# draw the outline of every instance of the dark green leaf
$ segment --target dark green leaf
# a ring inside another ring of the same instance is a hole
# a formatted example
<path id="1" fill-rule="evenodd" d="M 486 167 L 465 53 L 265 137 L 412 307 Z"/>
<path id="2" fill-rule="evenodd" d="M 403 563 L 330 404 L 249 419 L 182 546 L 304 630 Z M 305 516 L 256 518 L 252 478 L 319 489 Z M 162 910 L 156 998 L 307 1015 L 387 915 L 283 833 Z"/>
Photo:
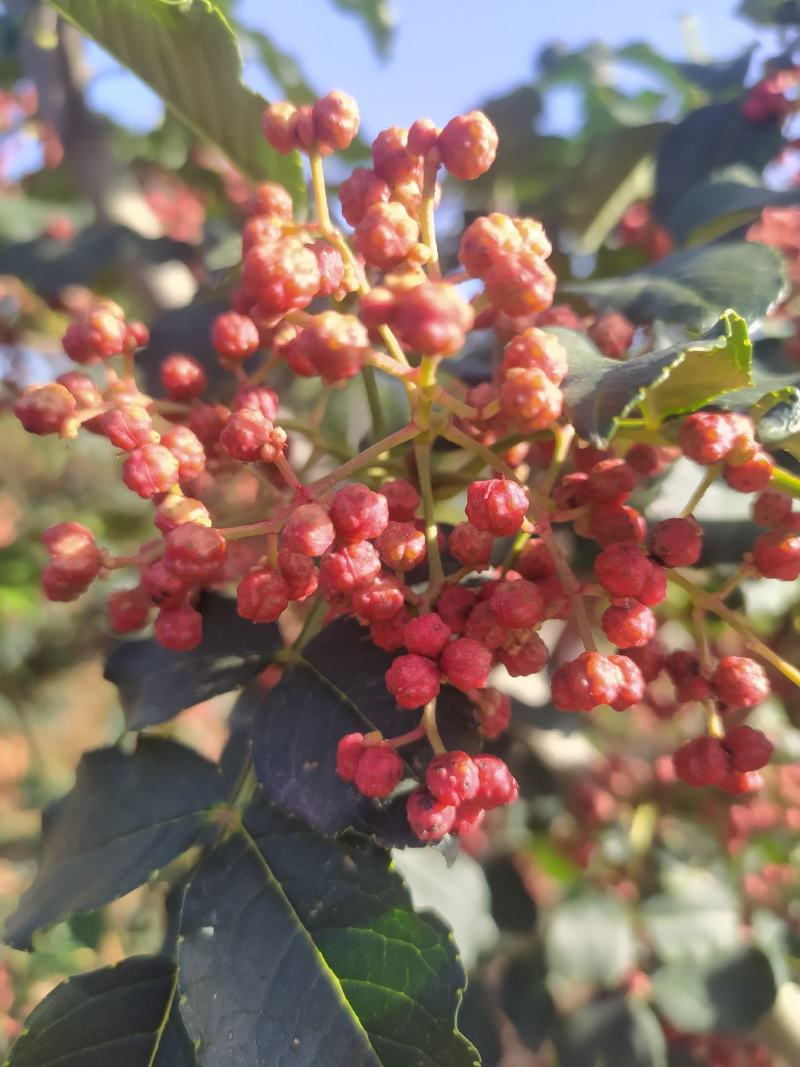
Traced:
<path id="1" fill-rule="evenodd" d="M 267 144 L 259 131 L 265 100 L 241 83 L 241 63 L 236 40 L 226 17 L 213 0 L 190 0 L 178 4 L 168 0 L 54 0 L 55 8 L 148 84 L 196 134 L 218 146 L 245 175 L 255 181 L 270 179 L 283 183 L 297 200 L 305 197 L 299 156 L 280 156 Z"/>
<path id="2" fill-rule="evenodd" d="M 519 933 L 529 933 L 536 923 L 537 910 L 532 896 L 511 856 L 501 855 L 487 861 L 483 867 L 490 891 L 492 916 L 501 930 Z"/>
<path id="3" fill-rule="evenodd" d="M 540 951 L 533 950 L 512 959 L 504 971 L 500 992 L 502 1007 L 515 1026 L 518 1034 L 524 1043 L 536 1052 L 549 1036 L 554 1022 L 555 1010 L 553 999 L 547 987 L 547 970 L 544 958 Z"/>
<path id="4" fill-rule="evenodd" d="M 377 50 L 382 57 L 387 57 L 392 42 L 396 19 L 389 0 L 333 0 L 334 6 L 356 17 L 363 23 L 364 27 L 370 35 Z"/>
<path id="5" fill-rule="evenodd" d="M 583 296 L 592 307 L 600 312 L 621 311 L 636 323 L 649 323 L 657 319 L 681 324 L 689 329 L 706 329 L 727 308 L 734 308 L 749 324 L 763 316 L 780 295 L 786 281 L 782 257 L 773 249 L 756 243 L 737 242 L 682 250 L 633 274 L 571 283 L 562 287 L 563 291 Z"/>
<path id="6" fill-rule="evenodd" d="M 692 187 L 674 207 L 665 224 L 679 243 L 697 243 L 698 239 L 711 240 L 755 219 L 765 207 L 800 204 L 800 189 L 795 187 L 785 190 L 771 189 L 761 184 L 760 180 L 746 180 L 745 174 L 716 177 Z"/>
<path id="7" fill-rule="evenodd" d="M 73 977 L 56 986 L 30 1014 L 21 1035 L 9 1053 L 6 1067 L 131 1067 L 195 1067 L 195 1051 L 179 1016 L 176 996 L 177 976 L 175 963 L 163 957 L 130 957 L 118 965 Z"/>
<path id="8" fill-rule="evenodd" d="M 471 973 L 467 985 L 459 1014 L 459 1024 L 463 1033 L 478 1051 L 481 1063 L 488 1067 L 501 1063 L 503 1051 L 500 1023 L 493 996 L 483 979 L 478 973 Z"/>
<path id="9" fill-rule="evenodd" d="M 197 647 L 187 652 L 174 652 L 164 649 L 156 640 L 146 639 L 122 643 L 111 655 L 106 663 L 105 678 L 118 687 L 128 729 L 138 729 L 165 721 L 181 711 L 214 696 L 240 687 L 254 678 L 270 663 L 283 643 L 276 624 L 257 625 L 243 619 L 237 613 L 235 600 L 206 593 L 197 606 L 203 617 L 203 639 Z"/>
<path id="10" fill-rule="evenodd" d="M 750 122 L 742 113 L 741 98 L 723 103 L 714 103 L 690 112 L 662 139 L 656 169 L 656 189 L 653 206 L 658 220 L 666 220 L 688 191 L 711 177 L 716 172 L 735 164 L 744 164 L 759 172 L 776 156 L 782 144 L 781 128 L 777 121 L 758 123 Z"/>
<path id="11" fill-rule="evenodd" d="M 602 986 L 612 986 L 619 982 L 629 971 L 636 959 L 636 945 L 631 921 L 626 909 L 617 899 L 594 892 L 586 892 L 563 902 L 551 914 L 546 933 L 546 949 L 549 970 L 561 980 L 573 983 Z"/>
<path id="12" fill-rule="evenodd" d="M 160 869 L 206 834 L 209 810 L 223 800 L 222 779 L 215 766 L 190 749 L 164 738 L 140 737 L 135 754 L 128 756 L 112 746 L 85 754 L 78 767 L 76 783 L 71 792 L 45 812 L 43 823 L 43 856 L 37 877 L 6 924 L 6 940 L 16 948 L 29 948 L 33 932 L 73 913 L 97 908 L 143 884 L 154 870 Z"/>
<path id="13" fill-rule="evenodd" d="M 420 715 L 398 708 L 385 686 L 384 674 L 395 657 L 378 649 L 370 639 L 368 631 L 349 618 L 327 626 L 304 650 L 303 657 L 270 693 L 246 691 L 239 700 L 242 705 L 255 704 L 254 761 L 257 775 L 266 795 L 281 808 L 301 818 L 324 833 L 335 833 L 352 826 L 365 832 L 378 832 L 382 840 L 413 845 L 414 839 L 407 828 L 403 800 L 383 806 L 359 794 L 355 788 L 338 777 L 335 771 L 335 756 L 338 740 L 347 733 L 379 729 L 387 738 L 407 732 L 418 720 Z M 479 741 L 470 703 L 464 695 L 446 685 L 440 696 L 436 714 L 446 747 L 476 751 Z M 402 749 L 412 771 L 421 769 L 430 752 L 426 741 Z"/>
<path id="14" fill-rule="evenodd" d="M 755 45 L 751 45 L 739 55 L 729 60 L 721 60 L 705 63 L 684 61 L 673 63 L 676 70 L 690 82 L 715 95 L 741 91 L 750 67 Z"/>
<path id="15" fill-rule="evenodd" d="M 609 1067 L 613 1064 L 626 1067 L 667 1067 L 667 1046 L 660 1024 L 651 1010 L 643 1004 L 627 1000 L 618 994 L 610 994 L 598 998 L 582 1006 L 559 1021 L 555 1039 L 559 1067 Z"/>
<path id="16" fill-rule="evenodd" d="M 738 8 L 738 13 L 743 16 L 760 25 L 773 26 L 793 26 L 800 25 L 800 0 L 742 0 Z"/>
<path id="17" fill-rule="evenodd" d="M 455 1017 L 465 979 L 447 928 L 434 915 L 414 914 L 404 882 L 393 871 L 389 854 L 362 839 L 345 843 L 325 838 L 260 801 L 246 814 L 244 830 L 199 864 L 184 903 L 180 950 L 182 1010 L 190 1034 L 200 1042 L 200 1066 L 252 1067 L 257 1063 L 289 1063 L 302 1067 L 342 1064 L 351 1067 L 470 1067 L 478 1062 L 473 1049 L 455 1029 Z"/>
<path id="18" fill-rule="evenodd" d="M 198 253 L 192 246 L 167 237 L 147 238 L 123 226 L 99 227 L 89 226 L 69 241 L 57 241 L 46 236 L 0 248 L 0 272 L 13 274 L 28 283 L 44 296 L 53 296 L 65 286 L 73 284 L 91 284 L 102 272 L 107 277 L 121 274 L 132 259 L 155 264 L 176 260 L 187 262 L 197 259 Z"/>
<path id="19" fill-rule="evenodd" d="M 686 959 L 669 963 L 657 970 L 653 976 L 654 1004 L 672 1025 L 686 1032 L 742 1032 L 752 1029 L 775 1001 L 776 985 L 771 965 L 763 952 L 754 948 L 739 948 L 700 961 Z"/>
<path id="20" fill-rule="evenodd" d="M 602 356 L 585 335 L 561 328 L 552 328 L 568 352 L 569 372 L 563 386 L 566 409 L 579 434 L 586 439 L 605 445 L 614 434 L 618 421 L 634 409 L 645 404 L 650 417 L 660 419 L 695 410 L 722 394 L 750 385 L 751 348 L 744 320 L 732 312 L 727 312 L 721 323 L 697 340 L 620 362 Z"/>
<path id="21" fill-rule="evenodd" d="M 740 915 L 735 896 L 727 886 L 707 873 L 687 870 L 672 878 L 668 890 L 645 901 L 640 910 L 645 932 L 657 954 L 665 961 L 687 956 L 701 958 L 735 945 L 740 939 Z"/>

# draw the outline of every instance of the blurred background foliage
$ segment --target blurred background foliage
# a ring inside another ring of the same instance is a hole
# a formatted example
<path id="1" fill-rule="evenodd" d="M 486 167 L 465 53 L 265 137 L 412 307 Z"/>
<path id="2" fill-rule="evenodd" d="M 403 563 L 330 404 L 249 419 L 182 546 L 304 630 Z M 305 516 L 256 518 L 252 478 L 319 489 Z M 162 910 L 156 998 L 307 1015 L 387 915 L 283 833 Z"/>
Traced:
<path id="1" fill-rule="evenodd" d="M 588 724 L 557 714 L 530 680 L 517 692 L 513 730 L 496 745 L 522 783 L 524 799 L 505 822 L 493 823 L 446 875 L 440 855 L 421 850 L 399 858 L 419 903 L 435 906 L 450 920 L 472 977 L 459 1023 L 490 1064 L 518 1067 L 649 1067 L 800 1064 L 796 986 L 799 944 L 800 706 L 796 692 L 782 690 L 758 714 L 780 751 L 763 795 L 747 802 L 687 793 L 673 784 L 665 757 L 688 727 L 671 721 L 671 695 L 623 720 L 608 712 Z M 85 305 L 90 290 L 113 298 L 153 328 L 145 369 L 173 350 L 188 351 L 214 371 L 207 324 L 231 288 L 251 176 L 279 175 L 302 205 L 305 193 L 296 165 L 267 158 L 256 127 L 242 119 L 254 105 L 237 81 L 235 52 L 218 61 L 225 70 L 193 68 L 173 103 L 184 119 L 210 85 L 222 100 L 215 134 L 208 105 L 193 128 L 171 111 L 146 130 L 95 110 L 115 60 L 84 41 L 51 5 L 33 0 L 0 3 L 0 565 L 0 913 L 8 914 L 36 867 L 40 807 L 68 789 L 81 752 L 119 737 L 123 724 L 114 689 L 101 679 L 110 640 L 99 590 L 72 605 L 51 604 L 38 596 L 42 529 L 69 516 L 87 524 L 116 553 L 147 538 L 146 511 L 120 486 L 111 456 L 99 437 L 64 443 L 27 437 L 8 411 L 22 387 L 68 369 L 59 341 L 70 312 Z M 647 272 L 666 257 L 710 243 L 727 250 L 731 286 L 757 287 L 745 236 L 781 250 L 793 285 L 756 334 L 757 374 L 789 409 L 779 439 L 791 464 L 799 431 L 795 287 L 800 279 L 800 166 L 794 119 L 753 122 L 742 107 L 760 77 L 794 70 L 800 38 L 800 5 L 792 0 L 744 0 L 739 9 L 751 44 L 732 55 L 704 55 L 689 24 L 683 57 L 662 54 L 629 3 L 629 43 L 548 44 L 527 12 L 508 31 L 524 36 L 532 57 L 530 78 L 482 101 L 479 88 L 460 107 L 483 106 L 501 134 L 497 163 L 482 180 L 446 192 L 441 212 L 445 253 L 453 257 L 464 221 L 490 209 L 540 216 L 554 240 L 563 304 L 588 319 L 616 308 L 637 322 L 638 305 L 608 280 L 643 271 L 649 325 L 636 336 L 639 349 L 682 339 L 664 292 Z M 108 908 L 58 925 L 38 938 L 33 955 L 0 949 L 0 1052 L 14 1038 L 27 1012 L 61 977 L 159 947 L 163 933 L 166 874 Z M 214 0 L 215 17 L 228 17 L 253 83 L 301 104 L 325 89 L 307 56 L 282 50 L 277 9 L 267 31 L 252 18 L 253 5 Z M 744 584 L 743 606 L 784 657 L 795 663 L 800 649 L 795 590 Z M 702 504 L 714 560 L 732 560 L 753 539 L 741 498 L 718 488 Z M 229 697 L 192 708 L 164 730 L 215 758 L 224 744 Z M 398 11 L 383 0 L 330 0 L 359 27 L 383 62 L 391 57 Z M 359 398 L 346 390 L 330 408 L 324 429 L 335 439 L 358 417 Z M 136 0 L 114 6 L 131 18 L 127 62 L 148 81 L 158 76 L 136 48 Z M 686 642 L 689 605 L 673 594 L 669 606 L 676 645 Z M 683 491 L 680 475 L 654 493 L 652 515 Z M 480 378 L 486 354 L 475 350 L 460 363 L 463 377 Z M 367 161 L 369 130 L 346 154 L 349 166 Z M 736 653 L 739 644 L 721 631 L 712 634 L 721 652 Z M 134 111 L 147 92 L 126 80 L 132 99 L 120 109 Z M 790 1003 L 770 1012 L 777 986 Z M 230 153 L 197 135 L 197 123 Z M 299 406 L 314 406 L 311 395 L 291 398 Z M 439 114 L 434 84 L 429 110 Z"/>

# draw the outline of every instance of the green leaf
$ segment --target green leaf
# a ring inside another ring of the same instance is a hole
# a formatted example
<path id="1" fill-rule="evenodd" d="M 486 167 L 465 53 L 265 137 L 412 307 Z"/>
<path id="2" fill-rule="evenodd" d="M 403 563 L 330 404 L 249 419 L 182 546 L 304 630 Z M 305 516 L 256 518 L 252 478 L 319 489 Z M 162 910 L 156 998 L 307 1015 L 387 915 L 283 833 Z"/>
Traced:
<path id="1" fill-rule="evenodd" d="M 679 244 L 707 242 L 756 219 L 765 207 L 798 204 L 800 200 L 800 189 L 795 187 L 785 190 L 776 190 L 763 185 L 760 180 L 738 170 L 734 173 L 716 177 L 692 187 L 678 203 L 664 222 Z"/>
<path id="2" fill-rule="evenodd" d="M 656 263 L 629 275 L 570 283 L 562 287 L 562 291 L 583 296 L 591 307 L 601 312 L 620 311 L 636 323 L 649 323 L 656 319 L 678 323 L 692 330 L 706 329 L 727 308 L 733 307 L 749 323 L 762 317 L 781 294 L 785 284 L 784 260 L 774 249 L 751 242 L 737 242 L 687 249 L 675 253 Z"/>
<path id="3" fill-rule="evenodd" d="M 565 224 L 578 235 L 576 252 L 595 253 L 631 203 L 651 195 L 654 170 L 653 153 L 667 128 L 667 123 L 656 122 L 643 125 L 623 126 L 589 143 L 574 179 L 562 192 Z"/>
<path id="4" fill-rule="evenodd" d="M 616 1065 L 627 1067 L 666 1067 L 668 1059 L 666 1042 L 658 1019 L 647 1006 L 614 993 L 599 997 L 571 1012 L 559 1021 L 554 1040 L 561 1067 L 609 1067 Z"/>
<path id="5" fill-rule="evenodd" d="M 648 417 L 655 421 L 695 410 L 724 393 L 750 385 L 751 346 L 744 321 L 738 314 L 729 311 L 715 328 L 697 340 L 620 362 L 604 357 L 585 335 L 562 328 L 551 328 L 568 351 L 569 371 L 563 385 L 565 407 L 580 436 L 603 446 L 613 437 L 620 420 L 637 407 L 646 406 Z"/>
<path id="6" fill-rule="evenodd" d="M 742 0 L 737 10 L 739 14 L 760 25 L 771 26 L 793 26 L 800 25 L 800 0 Z"/>
<path id="7" fill-rule="evenodd" d="M 266 143 L 260 132 L 261 115 L 266 101 L 241 83 L 241 61 L 235 37 L 225 15 L 212 0 L 74 0 L 52 0 L 56 9 L 149 85 L 173 112 L 200 137 L 218 146 L 241 172 L 254 181 L 269 179 L 282 182 L 298 202 L 305 196 L 299 155 L 281 156 Z"/>
<path id="8" fill-rule="evenodd" d="M 394 12 L 388 0 L 333 0 L 334 6 L 358 18 L 370 36 L 377 51 L 384 59 L 388 56 L 392 42 L 396 21 Z"/>
<path id="9" fill-rule="evenodd" d="M 242 686 L 258 675 L 272 660 L 283 643 L 277 624 L 257 625 L 238 616 L 235 600 L 206 593 L 197 606 L 203 617 L 203 636 L 199 645 L 188 652 L 171 652 L 150 638 L 122 643 L 108 658 L 103 676 L 118 687 L 128 729 L 134 730 L 165 721 L 186 708 Z"/>
<path id="10" fill-rule="evenodd" d="M 739 943 L 741 921 L 736 897 L 728 887 L 706 872 L 683 869 L 672 877 L 667 891 L 653 896 L 643 903 L 640 910 L 645 932 L 657 954 L 665 961 L 688 957 L 703 958 Z"/>
<path id="11" fill-rule="evenodd" d="M 775 1001 L 776 985 L 773 970 L 765 954 L 756 948 L 739 948 L 704 959 L 673 961 L 658 969 L 653 976 L 653 994 L 655 1006 L 672 1025 L 688 1033 L 715 1032 L 744 1032 L 752 1029 Z"/>
<path id="12" fill-rule="evenodd" d="M 741 98 L 722 103 L 714 103 L 692 111 L 671 129 L 661 143 L 656 169 L 656 190 L 653 205 L 655 215 L 660 220 L 666 220 L 688 191 L 712 177 L 714 173 L 736 164 L 743 164 L 759 172 L 778 154 L 783 141 L 779 121 L 754 123 L 743 116 Z"/>
<path id="13" fill-rule="evenodd" d="M 279 48 L 270 37 L 261 32 L 237 23 L 237 33 L 240 39 L 251 45 L 258 58 L 288 99 L 296 105 L 313 104 L 321 94 L 314 90 L 308 82 L 297 60 Z"/>
<path id="14" fill-rule="evenodd" d="M 26 1021 L 24 1029 L 5 1062 L 6 1067 L 129 1067 L 195 1067 L 195 1051 L 178 1013 L 176 968 L 172 961 L 163 957 L 130 957 L 117 965 L 73 977 L 56 986 L 36 1007 Z"/>
<path id="15" fill-rule="evenodd" d="M 335 754 L 339 739 L 350 732 L 379 730 L 389 738 L 409 730 L 409 712 L 398 707 L 386 688 L 384 674 L 395 657 L 375 647 L 367 631 L 352 619 L 342 619 L 329 625 L 305 647 L 302 657 L 269 693 L 253 688 L 244 691 L 232 714 L 254 722 L 253 755 L 256 773 L 265 794 L 281 808 L 301 818 L 323 833 L 335 833 L 352 826 L 366 833 L 378 833 L 380 840 L 393 844 L 418 844 L 408 827 L 403 798 L 383 805 L 359 794 L 352 784 L 343 781 L 335 772 Z M 437 709 L 438 724 L 447 747 L 475 752 L 481 746 L 469 699 L 447 685 L 440 694 Z M 429 745 L 422 741 L 401 750 L 411 773 L 421 774 L 429 757 Z"/>
<path id="16" fill-rule="evenodd" d="M 393 869 L 389 854 L 364 839 L 337 841 L 320 835 L 261 801 L 245 814 L 243 831 L 200 862 L 185 897 L 180 942 L 181 1010 L 191 1036 L 200 1043 L 200 1067 L 225 1063 L 227 1067 L 252 1067 L 257 1063 L 290 1063 L 302 1067 L 341 1063 L 353 1067 L 471 1067 L 479 1062 L 473 1049 L 454 1027 L 465 978 L 448 929 L 434 914 L 414 914 L 406 887 Z"/>
<path id="17" fill-rule="evenodd" d="M 74 789 L 44 813 L 43 825 L 43 855 L 37 877 L 6 924 L 6 940 L 15 948 L 29 948 L 33 932 L 75 913 L 97 908 L 143 884 L 154 870 L 161 868 L 207 834 L 209 811 L 223 800 L 222 778 L 215 766 L 190 749 L 164 738 L 140 737 L 135 753 L 129 756 L 112 747 L 91 751 L 80 760 Z"/>
<path id="18" fill-rule="evenodd" d="M 565 901 L 552 912 L 545 936 L 546 951 L 549 970 L 559 981 L 604 987 L 616 985 L 629 971 L 636 959 L 636 945 L 630 917 L 624 905 L 614 898 L 589 891 Z"/>
<path id="19" fill-rule="evenodd" d="M 55 202 L 22 195 L 5 195 L 0 201 L 0 238 L 5 242 L 24 242 L 32 240 L 40 236 L 47 225 L 55 216 L 66 216 L 78 230 L 92 220 L 93 213 L 89 205 L 76 202 Z"/>
<path id="20" fill-rule="evenodd" d="M 547 967 L 541 951 L 537 948 L 511 959 L 503 974 L 500 993 L 502 1007 L 513 1023 L 521 1040 L 534 1051 L 538 1051 L 543 1042 L 550 1036 L 555 1017 L 555 1005 L 547 986 Z"/>

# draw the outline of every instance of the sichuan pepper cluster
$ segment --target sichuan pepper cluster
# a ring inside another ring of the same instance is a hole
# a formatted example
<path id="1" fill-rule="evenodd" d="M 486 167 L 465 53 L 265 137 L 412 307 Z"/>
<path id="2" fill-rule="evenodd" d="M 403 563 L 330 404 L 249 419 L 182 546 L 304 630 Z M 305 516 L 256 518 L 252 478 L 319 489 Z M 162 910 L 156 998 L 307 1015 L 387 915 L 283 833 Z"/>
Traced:
<path id="1" fill-rule="evenodd" d="M 268 181 L 253 191 L 243 228 L 240 281 L 227 310 L 213 324 L 212 343 L 232 383 L 226 404 L 208 397 L 206 369 L 191 354 L 173 353 L 160 365 L 161 400 L 143 392 L 136 375 L 136 353 L 148 344 L 148 330 L 111 301 L 99 299 L 66 329 L 64 351 L 79 368 L 23 393 L 14 410 L 27 431 L 70 439 L 83 432 L 108 438 L 127 488 L 153 504 L 154 534 L 133 556 L 114 557 L 78 522 L 64 521 L 43 534 L 50 559 L 42 578 L 49 599 L 69 602 L 114 570 L 128 569 L 132 582 L 108 597 L 110 625 L 122 634 L 153 624 L 155 638 L 167 649 L 185 653 L 202 642 L 201 590 L 235 587 L 239 615 L 257 624 L 276 623 L 293 603 L 314 627 L 346 614 L 357 618 L 380 649 L 396 654 L 384 679 L 390 695 L 408 714 L 409 730 L 398 738 L 359 732 L 342 737 L 332 757 L 339 775 L 368 797 L 387 798 L 409 775 L 402 747 L 426 736 L 432 753 L 423 781 L 408 794 L 408 823 L 423 842 L 475 829 L 486 810 L 513 802 L 518 786 L 500 758 L 444 749 L 437 723 L 437 697 L 445 685 L 467 694 L 483 735 L 494 739 L 509 723 L 510 700 L 488 684 L 494 667 L 523 678 L 546 670 L 551 654 L 539 631 L 547 620 L 571 620 L 584 651 L 551 667 L 552 703 L 563 712 L 589 712 L 603 704 L 621 712 L 645 700 L 649 684 L 665 671 L 674 685 L 676 703 L 699 702 L 706 708 L 706 733 L 683 744 L 673 760 L 683 782 L 741 793 L 753 790 L 773 750 L 768 738 L 742 720 L 771 689 L 761 663 L 744 655 L 714 658 L 700 633 L 696 650 L 667 650 L 660 641 L 658 611 L 670 579 L 696 590 L 686 573 L 702 556 L 702 530 L 689 509 L 650 528 L 629 498 L 682 454 L 754 499 L 754 519 L 764 528 L 738 573 L 794 581 L 800 574 L 800 517 L 773 484 L 773 459 L 757 444 L 749 417 L 704 411 L 686 417 L 674 447 L 635 442 L 604 450 L 579 440 L 565 413 L 561 385 L 569 371 L 566 351 L 548 325 L 588 330 L 609 356 L 625 359 L 634 328 L 619 315 L 589 321 L 553 301 L 557 280 L 547 261 L 552 248 L 539 221 L 493 213 L 473 220 L 461 237 L 457 267 L 443 277 L 433 224 L 442 173 L 465 182 L 484 175 L 495 158 L 498 134 L 480 111 L 458 116 L 441 129 L 428 119 L 382 131 L 371 144 L 372 168 L 357 168 L 338 189 L 338 209 L 346 228 L 331 220 L 322 159 L 351 145 L 360 124 L 355 100 L 334 91 L 311 106 L 271 105 L 264 114 L 263 135 L 279 153 L 303 152 L 309 160 L 315 206 L 313 222 L 296 222 L 287 189 Z M 282 425 L 282 400 L 267 382 L 288 372 L 294 377 L 319 378 L 328 392 L 361 374 L 376 424 L 371 445 L 314 480 L 305 482 L 291 460 L 292 435 L 310 432 L 301 424 Z M 447 369 L 474 329 L 493 332 L 497 356 L 492 381 L 467 390 Z M 464 520 L 446 530 L 436 523 L 437 499 L 443 495 L 437 464 L 442 444 L 462 453 L 464 472 L 450 494 L 464 493 Z M 399 379 L 412 414 L 406 426 L 381 437 L 376 373 Z M 226 488 L 246 477 L 257 485 L 252 522 L 225 525 Z M 567 534 L 597 544 L 593 575 L 573 571 Z M 710 609 L 723 612 L 736 578 L 714 596 Z"/>

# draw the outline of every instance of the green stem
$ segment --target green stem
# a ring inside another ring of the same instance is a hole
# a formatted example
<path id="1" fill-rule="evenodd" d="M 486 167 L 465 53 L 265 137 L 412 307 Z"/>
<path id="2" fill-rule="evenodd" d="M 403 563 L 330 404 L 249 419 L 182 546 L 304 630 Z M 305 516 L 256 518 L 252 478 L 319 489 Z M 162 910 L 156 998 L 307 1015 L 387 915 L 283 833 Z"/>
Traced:
<path id="1" fill-rule="evenodd" d="M 743 637 L 746 645 L 771 664 L 798 687 L 800 687 L 800 671 L 780 657 L 759 638 L 755 635 L 746 621 L 720 601 L 717 595 L 702 589 L 676 571 L 672 570 L 667 573 L 669 579 L 685 591 L 690 597 L 693 603 L 715 614 Z"/>
<path id="2" fill-rule="evenodd" d="M 378 389 L 376 376 L 374 368 L 368 365 L 363 365 L 361 372 L 372 422 L 373 439 L 379 439 L 385 436 L 385 423 L 380 394 Z"/>
<path id="3" fill-rule="evenodd" d="M 716 464 L 709 467 L 686 505 L 680 513 L 680 518 L 685 518 L 691 516 L 707 491 L 716 480 L 721 470 L 721 465 Z"/>
<path id="4" fill-rule="evenodd" d="M 423 712 L 422 723 L 427 737 L 435 755 L 441 755 L 446 751 L 446 747 L 443 742 L 439 732 L 436 717 L 436 701 L 435 699 L 426 704 Z"/>
<path id="5" fill-rule="evenodd" d="M 773 472 L 770 482 L 770 487 L 777 489 L 786 494 L 795 498 L 800 499 L 800 478 L 780 467 L 776 467 Z"/>
<path id="6" fill-rule="evenodd" d="M 421 432 L 420 427 L 415 423 L 411 423 L 401 429 L 385 437 L 340 466 L 336 470 L 312 483 L 307 487 L 311 492 L 313 496 L 318 497 L 339 482 L 345 479 L 358 470 L 370 465 L 383 454 L 419 436 Z"/>
<path id="7" fill-rule="evenodd" d="M 429 572 L 429 593 L 435 593 L 443 583 L 444 573 L 438 543 L 438 529 L 435 519 L 435 503 L 432 490 L 430 462 L 431 440 L 426 436 L 425 440 L 416 440 L 414 448 L 420 491 L 422 499 Z"/>
<path id="8" fill-rule="evenodd" d="M 312 149 L 309 153 L 309 159 L 314 197 L 317 223 L 320 231 L 324 236 L 329 236 L 333 229 L 330 218 L 321 153 Z"/>

